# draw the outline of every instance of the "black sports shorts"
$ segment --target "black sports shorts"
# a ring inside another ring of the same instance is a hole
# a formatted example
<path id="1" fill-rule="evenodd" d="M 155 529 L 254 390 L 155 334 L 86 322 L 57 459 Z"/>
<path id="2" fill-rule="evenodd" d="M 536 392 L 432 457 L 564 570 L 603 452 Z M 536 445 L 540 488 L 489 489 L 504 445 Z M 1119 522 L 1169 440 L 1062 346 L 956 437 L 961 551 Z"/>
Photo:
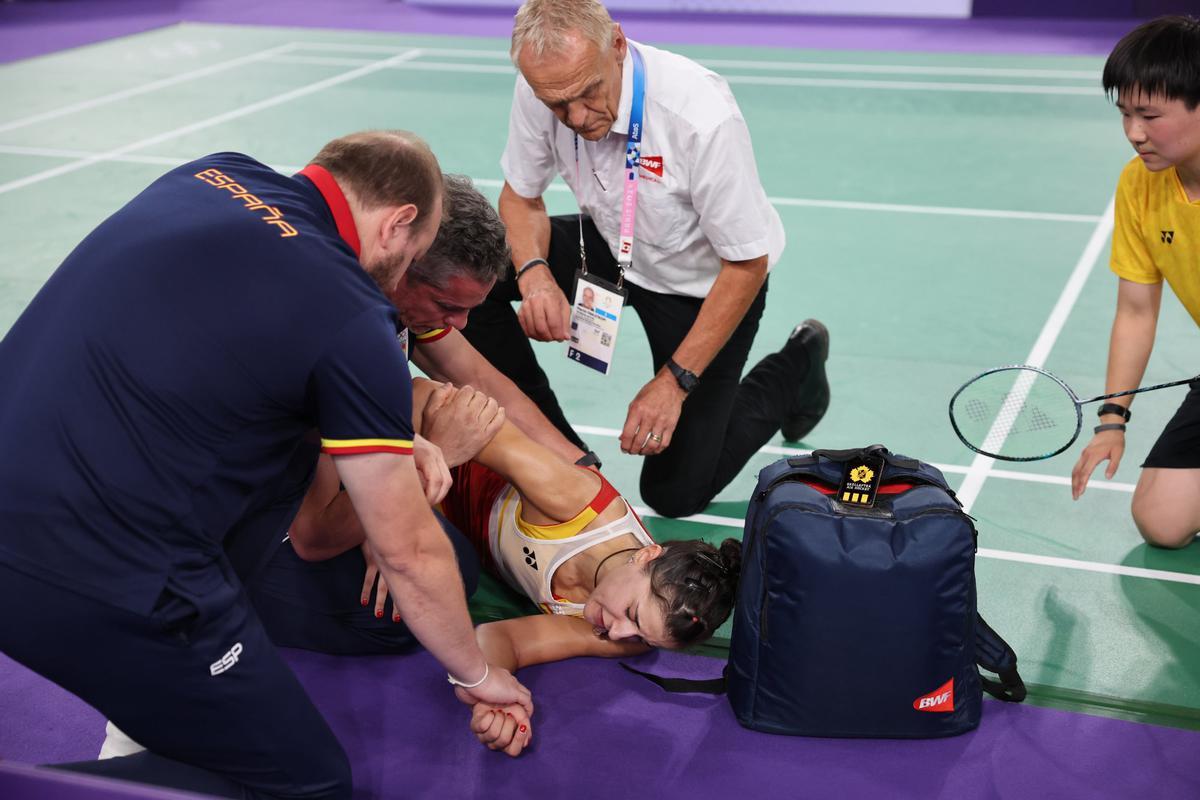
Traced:
<path id="1" fill-rule="evenodd" d="M 1189 384 L 1189 393 L 1152 448 L 1142 466 L 1153 468 L 1200 468 L 1200 378 Z"/>

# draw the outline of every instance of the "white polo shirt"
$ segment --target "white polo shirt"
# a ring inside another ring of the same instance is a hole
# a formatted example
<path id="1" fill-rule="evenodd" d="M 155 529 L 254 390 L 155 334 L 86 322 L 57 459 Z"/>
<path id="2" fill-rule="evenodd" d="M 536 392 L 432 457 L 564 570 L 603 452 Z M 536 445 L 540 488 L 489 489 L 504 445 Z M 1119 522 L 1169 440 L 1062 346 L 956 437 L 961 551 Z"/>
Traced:
<path id="1" fill-rule="evenodd" d="M 784 227 L 759 182 L 749 131 L 725 79 L 680 55 L 630 41 L 643 55 L 646 82 L 633 263 L 625 278 L 637 285 L 657 292 L 705 297 L 721 268 L 719 258 L 739 262 L 767 255 L 769 267 L 777 262 L 785 246 Z M 558 121 L 551 110 L 536 98 L 524 77 L 518 74 L 511 111 L 509 137 L 500 165 L 508 184 L 521 197 L 540 198 L 557 172 L 572 190 L 582 212 L 593 220 L 615 257 L 619 237 L 624 159 L 632 99 L 632 54 L 626 53 L 617 119 L 604 139 L 594 142 L 579 138 L 579 172 L 576 176 L 574 133 Z"/>

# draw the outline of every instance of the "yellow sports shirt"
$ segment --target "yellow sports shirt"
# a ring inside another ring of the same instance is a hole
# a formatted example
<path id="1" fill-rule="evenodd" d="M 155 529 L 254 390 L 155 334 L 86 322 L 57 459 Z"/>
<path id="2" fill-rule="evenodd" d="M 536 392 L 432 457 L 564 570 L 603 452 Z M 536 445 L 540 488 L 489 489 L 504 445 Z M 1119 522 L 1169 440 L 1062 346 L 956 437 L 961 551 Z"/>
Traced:
<path id="1" fill-rule="evenodd" d="M 1174 167 L 1158 172 L 1147 170 L 1140 158 L 1135 156 L 1123 169 L 1117 186 L 1111 268 L 1120 277 L 1137 283 L 1152 284 L 1165 279 L 1194 320 L 1200 326 L 1200 201 L 1190 202 Z"/>

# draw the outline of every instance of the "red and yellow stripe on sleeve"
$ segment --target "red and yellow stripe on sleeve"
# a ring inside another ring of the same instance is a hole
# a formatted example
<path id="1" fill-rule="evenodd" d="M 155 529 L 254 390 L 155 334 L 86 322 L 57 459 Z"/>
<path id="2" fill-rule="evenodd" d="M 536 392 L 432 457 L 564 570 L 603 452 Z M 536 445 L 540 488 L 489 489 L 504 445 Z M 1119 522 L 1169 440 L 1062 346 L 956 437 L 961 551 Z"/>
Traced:
<path id="1" fill-rule="evenodd" d="M 422 333 L 414 333 L 415 341 L 420 343 L 428 344 L 439 340 L 450 334 L 455 329 L 449 327 L 445 328 L 434 328 Z"/>
<path id="2" fill-rule="evenodd" d="M 413 444 L 412 440 L 387 439 L 377 438 L 339 440 L 321 438 L 321 452 L 335 456 L 344 455 L 385 452 L 406 455 L 411 455 L 413 451 Z"/>

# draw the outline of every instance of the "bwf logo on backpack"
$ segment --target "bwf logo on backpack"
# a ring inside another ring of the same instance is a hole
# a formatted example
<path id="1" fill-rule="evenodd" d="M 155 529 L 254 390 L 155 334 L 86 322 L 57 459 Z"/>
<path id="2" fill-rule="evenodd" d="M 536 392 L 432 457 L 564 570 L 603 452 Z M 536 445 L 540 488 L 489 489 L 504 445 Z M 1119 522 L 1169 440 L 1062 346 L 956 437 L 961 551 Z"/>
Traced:
<path id="1" fill-rule="evenodd" d="M 913 703 L 914 709 L 927 712 L 954 712 L 954 681 L 952 677 L 950 680 L 932 692 L 916 699 Z"/>
<path id="2" fill-rule="evenodd" d="M 239 658 L 243 651 L 243 645 L 239 642 L 233 645 L 221 658 L 210 665 L 210 674 L 214 676 L 218 675 L 232 668 L 238 662 Z"/>

